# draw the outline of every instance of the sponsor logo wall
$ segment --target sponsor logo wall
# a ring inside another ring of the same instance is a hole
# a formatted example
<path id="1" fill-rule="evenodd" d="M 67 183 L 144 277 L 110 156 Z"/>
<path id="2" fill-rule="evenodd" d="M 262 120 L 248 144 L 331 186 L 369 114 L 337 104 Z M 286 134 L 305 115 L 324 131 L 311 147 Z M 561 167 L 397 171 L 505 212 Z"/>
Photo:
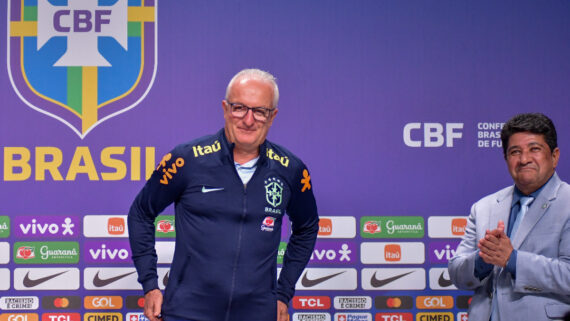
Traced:
<path id="1" fill-rule="evenodd" d="M 446 267 L 465 232 L 471 203 L 512 183 L 503 160 L 500 131 L 505 121 L 515 113 L 541 111 L 552 117 L 557 127 L 562 155 L 557 171 L 563 179 L 570 180 L 570 166 L 564 152 L 570 150 L 569 92 L 570 74 L 560 70 L 570 55 L 570 30 L 558 26 L 570 23 L 567 3 L 540 4 L 527 0 L 517 6 L 518 16 L 498 17 L 496 12 L 514 12 L 510 3 L 471 4 L 473 11 L 464 11 L 465 0 L 454 4 L 415 0 L 405 4 L 373 1 L 324 3 L 319 2 L 237 3 L 215 0 L 200 6 L 192 2 L 145 0 L 8 0 L 0 8 L 4 40 L 0 50 L 0 60 L 7 63 L 0 76 L 1 108 L 0 133 L 0 321 L 147 321 L 141 312 L 144 303 L 128 240 L 127 214 L 132 201 L 159 162 L 176 145 L 218 130 L 223 122 L 219 103 L 224 97 L 226 83 L 239 69 L 255 66 L 274 72 L 281 88 L 280 110 L 268 138 L 295 152 L 311 170 L 297 183 L 314 191 L 321 216 L 317 243 L 290 304 L 291 320 L 350 321 L 466 320 L 472 293 L 455 288 Z M 282 238 L 276 259 L 280 269 L 292 227 L 286 217 L 279 232 L 275 218 L 283 213 L 287 183 L 275 176 L 267 179 L 262 194 L 269 204 L 260 225 L 263 233 L 281 233 Z M 176 222 L 172 205 L 154 220 L 160 289 L 166 288 L 175 246 Z M 219 141 L 210 146 L 195 146 L 195 158 L 220 149 Z M 288 169 L 290 160 L 272 152 L 267 155 Z M 162 182 L 167 185 L 170 179 L 165 172 Z"/>

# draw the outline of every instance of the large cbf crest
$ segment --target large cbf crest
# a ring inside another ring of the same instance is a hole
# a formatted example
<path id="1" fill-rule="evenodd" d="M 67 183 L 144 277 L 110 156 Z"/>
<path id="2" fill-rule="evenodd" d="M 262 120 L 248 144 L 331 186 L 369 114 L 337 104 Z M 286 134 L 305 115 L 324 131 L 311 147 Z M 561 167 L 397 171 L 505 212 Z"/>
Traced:
<path id="1" fill-rule="evenodd" d="M 134 107 L 143 100 L 152 85 L 156 73 L 157 31 L 157 0 L 8 0 L 8 68 L 12 84 L 21 99 L 32 108 L 65 123 L 83 139 L 96 125 Z"/>

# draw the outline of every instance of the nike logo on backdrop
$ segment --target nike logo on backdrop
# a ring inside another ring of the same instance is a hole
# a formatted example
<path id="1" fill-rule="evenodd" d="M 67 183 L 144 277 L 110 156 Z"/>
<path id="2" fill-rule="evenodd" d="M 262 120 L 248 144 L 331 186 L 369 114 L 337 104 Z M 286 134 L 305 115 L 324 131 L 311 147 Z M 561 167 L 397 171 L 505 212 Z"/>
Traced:
<path id="1" fill-rule="evenodd" d="M 23 281 L 23 285 L 28 288 L 34 287 L 47 281 L 65 273 L 69 271 L 64 271 L 55 274 L 44 277 L 37 279 L 30 279 L 29 276 L 29 271 L 25 276 Z"/>
<path id="2" fill-rule="evenodd" d="M 380 287 L 390 283 L 403 277 L 414 272 L 415 271 L 411 271 L 406 273 L 394 276 L 389 278 L 383 279 L 377 279 L 376 276 L 376 271 L 374 274 L 371 279 L 371 283 L 372 287 Z"/>
<path id="3" fill-rule="evenodd" d="M 444 272 L 443 271 L 439 277 L 438 282 L 439 286 L 444 287 L 448 287 L 452 285 L 452 283 L 450 279 L 446 279 L 444 276 Z"/>
<path id="4" fill-rule="evenodd" d="M 123 278 L 136 272 L 136 271 L 131 272 L 127 273 L 121 275 L 106 279 L 101 279 L 99 276 L 99 271 L 98 271 L 95 276 L 93 280 L 93 285 L 96 287 L 103 287 Z"/>
<path id="5" fill-rule="evenodd" d="M 169 272 L 167 272 L 164 277 L 162 281 L 163 281 L 163 285 L 166 286 L 167 286 L 169 278 Z"/>
<path id="6" fill-rule="evenodd" d="M 201 191 L 202 193 L 206 193 L 218 191 L 224 190 L 224 188 L 207 188 L 204 186 L 203 186 Z"/>
<path id="7" fill-rule="evenodd" d="M 307 276 L 308 272 L 304 274 L 301 282 L 302 286 L 307 287 L 312 287 L 328 280 L 345 272 L 347 271 L 343 271 L 334 274 L 315 279 L 310 280 Z"/>

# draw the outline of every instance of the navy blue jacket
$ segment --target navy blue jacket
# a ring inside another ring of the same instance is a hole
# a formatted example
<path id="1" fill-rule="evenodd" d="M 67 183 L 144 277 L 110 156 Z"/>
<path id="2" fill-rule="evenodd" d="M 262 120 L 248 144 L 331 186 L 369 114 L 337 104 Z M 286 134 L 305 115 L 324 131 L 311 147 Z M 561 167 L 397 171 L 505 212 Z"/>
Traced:
<path id="1" fill-rule="evenodd" d="M 295 284 L 311 256 L 318 231 L 318 214 L 308 171 L 302 161 L 284 148 L 266 140 L 260 147 L 260 156 L 255 173 L 245 186 L 236 172 L 233 157 L 233 144 L 229 144 L 222 129 L 217 134 L 200 138 L 178 146 L 164 157 L 132 205 L 128 217 L 128 227 L 133 259 L 145 293 L 158 287 L 156 268 L 158 259 L 154 248 L 155 236 L 154 220 L 170 203 L 175 202 L 176 247 L 162 309 L 163 315 L 194 320 L 259 320 L 276 320 L 276 299 L 288 303 L 294 293 Z M 282 219 L 286 212 L 292 224 L 292 233 L 287 247 L 281 272 L 277 281 L 277 252 L 280 240 Z"/>

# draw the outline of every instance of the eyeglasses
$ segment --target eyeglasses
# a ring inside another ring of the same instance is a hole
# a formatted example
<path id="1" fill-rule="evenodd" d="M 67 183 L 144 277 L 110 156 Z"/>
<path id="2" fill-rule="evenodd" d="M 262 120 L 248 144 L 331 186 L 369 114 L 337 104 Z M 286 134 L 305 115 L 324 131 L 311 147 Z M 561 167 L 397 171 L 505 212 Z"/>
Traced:
<path id="1" fill-rule="evenodd" d="M 276 108 L 256 107 L 250 107 L 246 105 L 239 103 L 234 103 L 227 101 L 231 108 L 232 117 L 233 116 L 237 118 L 241 118 L 245 117 L 249 110 L 252 110 L 253 116 L 255 120 L 264 122 L 268 119 L 271 114 Z"/>

